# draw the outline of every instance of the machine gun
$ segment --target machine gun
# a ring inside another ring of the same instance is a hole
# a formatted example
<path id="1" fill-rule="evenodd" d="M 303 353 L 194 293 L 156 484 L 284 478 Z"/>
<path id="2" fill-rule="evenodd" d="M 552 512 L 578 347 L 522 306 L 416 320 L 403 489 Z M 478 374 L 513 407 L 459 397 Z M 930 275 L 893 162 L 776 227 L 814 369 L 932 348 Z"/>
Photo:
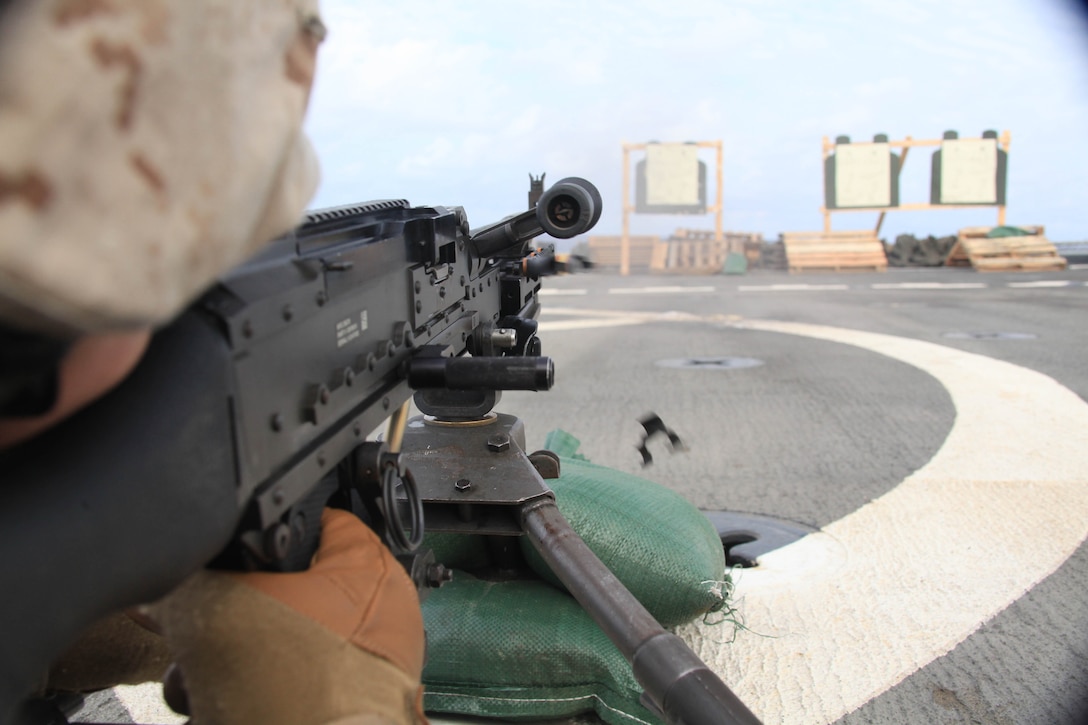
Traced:
<path id="1" fill-rule="evenodd" d="M 15 449 L 2 460 L 5 502 L 0 508 L 0 579 L 8 591 L 0 601 L 5 646 L 0 649 L 0 720 L 79 631 L 102 615 L 162 596 L 202 565 L 294 571 L 306 566 L 317 543 L 321 508 L 330 503 L 354 510 L 381 534 L 422 588 L 441 583 L 441 572 L 417 549 L 425 520 L 442 530 L 527 535 L 571 591 L 628 658 L 653 704 L 673 723 L 755 722 L 748 710 L 678 638 L 664 631 L 570 529 L 538 471 L 525 453 L 519 420 L 490 412 L 504 389 L 547 390 L 555 374 L 535 335 L 540 277 L 556 268 L 552 246 L 529 244 L 543 232 L 565 239 L 590 229 L 600 217 L 601 196 L 589 182 L 571 177 L 545 191 L 534 209 L 472 231 L 461 207 L 412 207 L 403 201 L 383 201 L 311 212 L 303 225 L 218 282 L 177 320 L 156 335 L 142 363 L 119 388 L 48 434 Z M 417 453 L 435 436 L 453 437 L 468 454 L 427 466 Z M 404 425 L 411 397 L 435 425 Z M 379 443 L 366 438 L 388 418 L 391 434 Z"/>

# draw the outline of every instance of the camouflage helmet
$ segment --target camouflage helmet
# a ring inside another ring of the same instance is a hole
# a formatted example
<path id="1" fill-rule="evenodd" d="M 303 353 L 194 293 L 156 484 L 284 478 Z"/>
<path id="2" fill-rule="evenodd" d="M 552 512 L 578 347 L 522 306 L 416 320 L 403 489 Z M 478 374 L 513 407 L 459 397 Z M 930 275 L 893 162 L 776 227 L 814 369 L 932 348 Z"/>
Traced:
<path id="1" fill-rule="evenodd" d="M 0 324 L 62 336 L 159 324 L 168 320 L 222 272 L 298 221 L 316 186 L 318 175 L 315 157 L 301 126 L 312 84 L 317 48 L 325 34 L 315 0 L 12 0 L 0 7 Z"/>

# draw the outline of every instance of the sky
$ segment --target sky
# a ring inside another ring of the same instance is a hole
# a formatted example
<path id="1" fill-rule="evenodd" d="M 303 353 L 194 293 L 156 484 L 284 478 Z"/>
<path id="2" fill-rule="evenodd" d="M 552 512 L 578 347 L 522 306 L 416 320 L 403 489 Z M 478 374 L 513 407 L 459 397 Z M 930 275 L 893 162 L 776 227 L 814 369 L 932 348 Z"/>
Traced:
<path id="1" fill-rule="evenodd" d="M 723 146 L 723 228 L 776 239 L 782 231 L 820 230 L 823 189 L 821 139 L 845 134 L 860 142 L 884 132 L 891 138 L 940 139 L 945 129 L 976 138 L 985 130 L 1010 131 L 1007 223 L 1043 226 L 1052 241 L 1088 241 L 1088 19 L 1071 0 L 688 0 L 643 0 L 529 3 L 512 0 L 401 0 L 391 4 L 354 0 L 321 0 L 329 35 L 322 49 L 306 126 L 322 164 L 323 179 L 311 208 L 398 197 L 417 205 L 463 206 L 475 228 L 525 209 L 530 175 L 545 173 L 548 184 L 568 176 L 584 176 L 601 190 L 604 210 L 593 234 L 619 234 L 622 222 L 623 143 L 721 141 Z M 996 224 L 996 209 L 889 212 L 880 236 L 954 234 L 959 227 Z M 929 202 L 930 148 L 914 148 L 904 163 L 900 181 L 900 202 Z M 714 215 L 630 215 L 630 233 L 668 236 L 676 229 L 714 229 Z M 834 229 L 873 228 L 876 212 L 835 213 Z M 699 154 L 709 169 L 711 201 L 715 194 L 713 149 Z"/>

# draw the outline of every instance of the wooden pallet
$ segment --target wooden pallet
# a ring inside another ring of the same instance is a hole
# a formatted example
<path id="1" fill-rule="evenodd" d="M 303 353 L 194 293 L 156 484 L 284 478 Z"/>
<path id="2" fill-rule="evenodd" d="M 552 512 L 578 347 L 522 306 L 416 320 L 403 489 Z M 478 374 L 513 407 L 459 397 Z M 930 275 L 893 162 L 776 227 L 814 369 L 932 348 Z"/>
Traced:
<path id="1" fill-rule="evenodd" d="M 1021 228 L 1031 233 L 1025 236 L 990 238 L 986 236 L 994 227 L 968 227 L 960 230 L 955 244 L 945 259 L 945 266 L 970 266 L 979 271 L 1053 271 L 1064 270 L 1067 265 L 1066 259 L 1060 256 L 1054 244 L 1046 239 L 1043 226 L 1026 226 Z"/>
<path id="2" fill-rule="evenodd" d="M 886 271 L 888 264 L 883 245 L 872 230 L 820 232 L 785 232 L 782 236 L 789 272 L 810 271 L 840 271 L 865 270 Z"/>
<path id="3" fill-rule="evenodd" d="M 730 253 L 742 253 L 748 244 L 756 243 L 756 250 L 763 236 L 759 233 L 724 232 L 721 240 L 716 239 L 716 232 L 711 230 L 677 229 L 675 233 L 666 240 L 668 247 L 665 271 L 678 273 L 709 274 L 721 273 L 725 267 Z"/>
<path id="4" fill-rule="evenodd" d="M 658 271 L 664 269 L 666 261 L 667 245 L 660 237 L 645 235 L 629 236 L 629 266 L 631 271 L 636 272 Z M 620 269 L 622 237 L 618 236 L 590 236 L 587 242 L 589 257 L 595 268 L 604 271 L 614 271 Z"/>
<path id="5" fill-rule="evenodd" d="M 759 251 L 758 263 L 754 266 L 765 269 L 785 270 L 788 268 L 785 251 L 783 243 L 779 242 L 763 243 Z"/>

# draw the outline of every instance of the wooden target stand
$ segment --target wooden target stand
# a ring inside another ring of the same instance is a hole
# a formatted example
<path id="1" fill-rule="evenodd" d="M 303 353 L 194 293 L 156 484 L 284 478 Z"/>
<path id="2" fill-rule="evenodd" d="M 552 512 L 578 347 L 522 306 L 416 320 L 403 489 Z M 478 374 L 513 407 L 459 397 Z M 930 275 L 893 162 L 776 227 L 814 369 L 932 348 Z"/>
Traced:
<path id="1" fill-rule="evenodd" d="M 814 269 L 867 269 L 886 270 L 888 261 L 878 235 L 888 211 L 913 211 L 997 207 L 996 226 L 1006 226 L 1006 205 L 989 203 L 959 204 L 907 203 L 886 207 L 829 208 L 825 204 L 820 210 L 823 217 L 823 232 L 783 233 L 783 239 L 790 272 Z M 986 236 L 992 229 L 988 227 L 972 227 L 960 230 L 957 242 L 946 257 L 945 266 L 971 266 L 980 271 L 1039 270 L 1065 269 L 1066 262 L 1043 234 L 1043 227 L 1024 227 L 1030 235 L 990 239 Z M 832 232 L 831 214 L 839 212 L 868 212 L 879 211 L 876 227 L 870 232 L 864 231 Z M 902 149 L 897 175 L 901 173 L 910 149 L 914 147 L 940 147 L 944 139 L 917 139 L 907 136 L 903 141 L 884 141 L 891 149 Z M 836 145 L 825 135 L 822 142 L 824 169 Z M 1011 144 L 1011 133 L 1006 129 L 997 140 L 998 148 L 1007 153 Z"/>
<path id="2" fill-rule="evenodd" d="M 623 143 L 623 175 L 622 191 L 623 195 L 622 214 L 622 233 L 620 239 L 619 267 L 621 276 L 626 276 L 630 273 L 631 257 L 630 214 L 637 209 L 631 204 L 630 155 L 631 151 L 645 151 L 649 144 L 643 143 L 633 144 Z M 723 168 L 723 151 L 722 140 L 696 142 L 692 144 L 698 148 L 712 148 L 716 150 L 716 170 L 715 203 L 706 208 L 706 213 L 715 213 L 714 243 L 723 244 L 723 213 L 722 190 Z"/>
<path id="3" fill-rule="evenodd" d="M 823 217 L 823 229 L 825 233 L 831 232 L 831 214 L 839 212 L 865 212 L 880 211 L 874 233 L 878 236 L 887 211 L 911 211 L 957 209 L 985 207 L 997 207 L 997 226 L 1005 226 L 1006 206 L 993 204 L 949 204 L 910 203 L 884 207 L 846 208 L 829 209 L 825 206 L 820 206 Z M 891 149 L 902 149 L 899 164 L 900 175 L 910 150 L 914 147 L 939 147 L 945 139 L 920 140 L 907 136 L 904 140 L 886 142 Z M 825 135 L 822 140 L 823 159 L 824 165 L 836 145 Z M 1010 132 L 1006 129 L 998 139 L 998 147 L 1008 153 L 1011 141 Z"/>

